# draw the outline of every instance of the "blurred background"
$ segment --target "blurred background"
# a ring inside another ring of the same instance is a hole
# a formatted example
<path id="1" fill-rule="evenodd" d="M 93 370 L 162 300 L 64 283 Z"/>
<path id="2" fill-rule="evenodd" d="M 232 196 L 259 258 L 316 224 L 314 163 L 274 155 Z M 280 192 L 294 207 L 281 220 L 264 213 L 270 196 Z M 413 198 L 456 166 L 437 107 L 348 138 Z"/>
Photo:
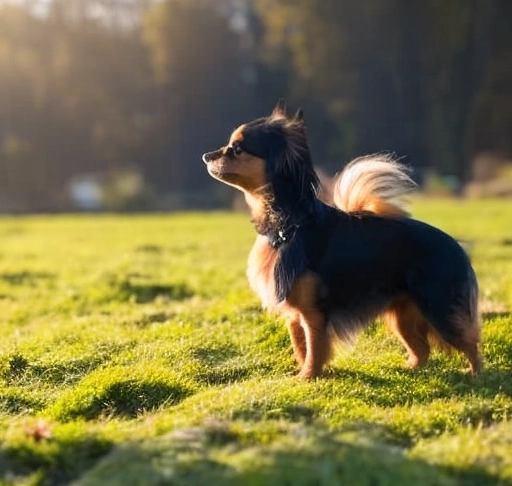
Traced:
<path id="1" fill-rule="evenodd" d="M 278 98 L 284 96 L 292 110 L 303 106 L 315 163 L 327 178 L 357 155 L 383 151 L 392 152 L 414 166 L 416 176 L 426 193 L 480 196 L 512 196 L 512 0 L 125 0 L 0 0 L 0 212 L 116 211 L 189 209 L 230 206 L 234 192 L 208 178 L 200 154 L 225 144 L 231 130 L 242 122 L 270 113 Z"/>

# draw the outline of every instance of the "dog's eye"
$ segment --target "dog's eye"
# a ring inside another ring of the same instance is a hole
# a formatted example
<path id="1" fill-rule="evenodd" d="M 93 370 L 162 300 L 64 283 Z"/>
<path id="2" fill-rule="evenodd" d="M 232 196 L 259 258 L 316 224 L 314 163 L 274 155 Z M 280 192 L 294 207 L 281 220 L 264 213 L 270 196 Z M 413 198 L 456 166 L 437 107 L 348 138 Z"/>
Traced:
<path id="1" fill-rule="evenodd" d="M 237 157 L 238 156 L 244 151 L 242 148 L 241 144 L 237 142 L 234 143 L 226 147 L 224 152 L 228 157 L 233 158 Z"/>
<path id="2" fill-rule="evenodd" d="M 233 146 L 232 147 L 233 153 L 235 156 L 239 156 L 243 151 L 243 150 L 240 144 L 239 143 L 235 143 L 231 145 Z"/>

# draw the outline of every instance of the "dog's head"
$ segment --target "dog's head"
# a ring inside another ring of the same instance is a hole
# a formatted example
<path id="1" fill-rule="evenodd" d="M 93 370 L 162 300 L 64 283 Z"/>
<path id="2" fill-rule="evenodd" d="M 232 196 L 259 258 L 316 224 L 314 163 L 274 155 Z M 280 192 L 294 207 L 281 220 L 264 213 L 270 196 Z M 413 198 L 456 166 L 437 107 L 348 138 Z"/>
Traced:
<path id="1" fill-rule="evenodd" d="M 247 193 L 253 193 L 267 189 L 278 203 L 287 205 L 296 204 L 299 200 L 315 195 L 320 184 L 313 168 L 301 109 L 292 117 L 287 117 L 285 105 L 281 100 L 270 115 L 239 126 L 232 134 L 227 145 L 215 151 L 203 154 L 203 159 L 211 176 L 225 183 L 233 186 Z"/>

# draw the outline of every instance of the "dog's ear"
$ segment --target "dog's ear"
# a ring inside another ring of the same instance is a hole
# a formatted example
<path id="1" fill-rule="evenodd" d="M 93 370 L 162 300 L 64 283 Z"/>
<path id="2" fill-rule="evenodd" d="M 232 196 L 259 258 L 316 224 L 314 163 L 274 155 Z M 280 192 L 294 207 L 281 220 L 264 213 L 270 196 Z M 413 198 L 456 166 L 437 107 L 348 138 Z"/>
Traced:
<path id="1" fill-rule="evenodd" d="M 315 193 L 317 184 L 317 178 L 312 166 L 307 142 L 304 136 L 304 131 L 297 127 L 295 130 L 284 133 L 275 134 L 274 138 L 269 151 L 269 157 L 270 161 L 269 168 L 269 179 L 272 184 L 272 188 L 277 201 L 284 206 L 294 206 L 301 199 Z"/>
<path id="2" fill-rule="evenodd" d="M 286 108 L 286 103 L 284 99 L 280 98 L 277 103 L 271 115 L 271 118 L 285 118 L 287 117 Z"/>
<path id="3" fill-rule="evenodd" d="M 303 123 L 302 122 L 304 121 L 304 113 L 302 109 L 303 108 L 299 108 L 296 113 L 294 117 L 294 121 Z"/>

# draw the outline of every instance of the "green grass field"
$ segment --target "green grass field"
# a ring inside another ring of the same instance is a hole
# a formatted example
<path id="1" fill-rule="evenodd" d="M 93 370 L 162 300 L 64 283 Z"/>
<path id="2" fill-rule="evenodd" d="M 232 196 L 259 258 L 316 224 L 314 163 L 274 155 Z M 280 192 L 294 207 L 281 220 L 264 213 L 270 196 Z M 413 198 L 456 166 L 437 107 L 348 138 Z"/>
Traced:
<path id="1" fill-rule="evenodd" d="M 484 201 L 478 202 L 417 200 L 413 208 L 416 216 L 444 229 L 462 241 L 470 253 L 481 284 L 485 370 L 474 380 L 465 373 L 466 362 L 457 354 L 434 353 L 427 367 L 416 372 L 403 368 L 405 355 L 401 345 L 378 324 L 365 331 L 353 348 L 342 351 L 321 379 L 305 383 L 294 378 L 295 365 L 286 329 L 277 317 L 263 313 L 245 281 L 245 260 L 255 235 L 246 215 L 221 213 L 131 216 L 79 216 L 0 218 L 0 309 L 2 336 L 0 347 L 0 485 L 195 485 L 306 485 L 339 486 L 512 485 L 512 201 Z"/>

